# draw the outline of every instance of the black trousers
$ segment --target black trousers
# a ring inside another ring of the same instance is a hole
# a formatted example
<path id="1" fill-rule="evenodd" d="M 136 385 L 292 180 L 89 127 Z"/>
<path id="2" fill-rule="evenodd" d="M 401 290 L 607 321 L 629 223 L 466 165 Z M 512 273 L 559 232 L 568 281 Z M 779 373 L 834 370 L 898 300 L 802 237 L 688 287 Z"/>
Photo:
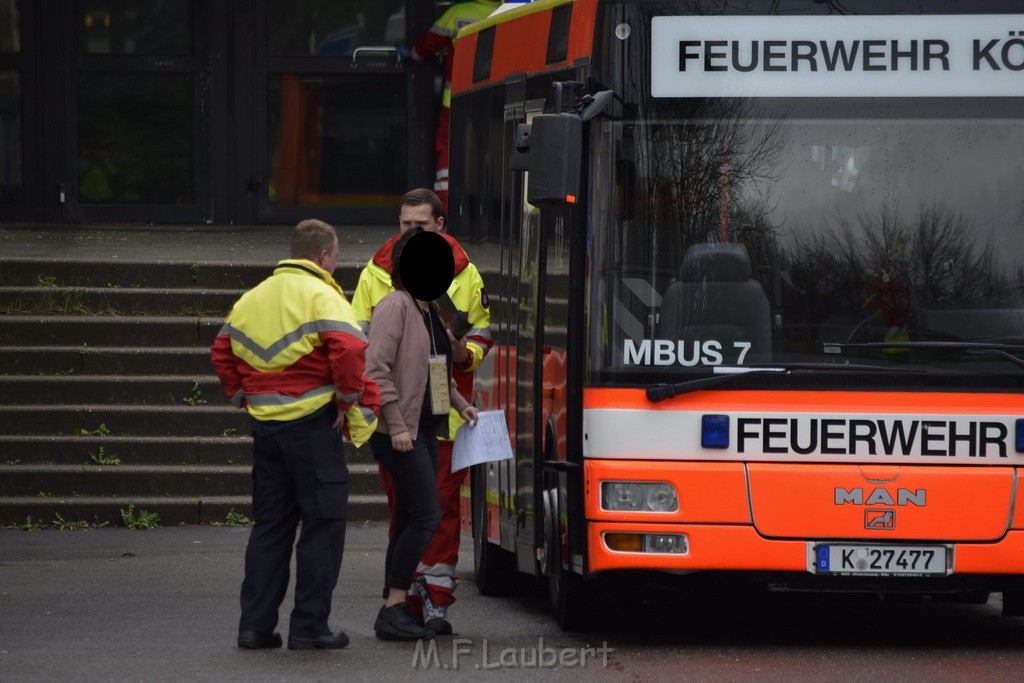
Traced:
<path id="1" fill-rule="evenodd" d="M 399 452 L 392 449 L 390 435 L 375 433 L 370 438 L 371 451 L 374 457 L 385 469 L 392 478 L 394 499 L 390 507 L 394 515 L 385 561 L 385 599 L 388 587 L 409 590 L 415 570 L 441 519 L 441 512 L 436 480 L 438 454 L 436 434 L 433 430 L 421 426 L 411 452 Z"/>
<path id="2" fill-rule="evenodd" d="M 278 611 L 288 588 L 292 550 L 299 520 L 302 526 L 295 552 L 296 576 L 294 608 L 291 613 L 289 632 L 290 637 L 310 637 L 327 633 L 333 592 L 338 579 L 343 554 L 348 496 L 348 470 L 345 462 L 340 434 L 331 426 L 337 414 L 333 404 L 308 419 L 282 423 L 255 423 L 253 429 L 253 510 L 255 522 L 245 552 L 245 577 L 242 585 L 240 631 L 273 632 L 278 620 Z"/>

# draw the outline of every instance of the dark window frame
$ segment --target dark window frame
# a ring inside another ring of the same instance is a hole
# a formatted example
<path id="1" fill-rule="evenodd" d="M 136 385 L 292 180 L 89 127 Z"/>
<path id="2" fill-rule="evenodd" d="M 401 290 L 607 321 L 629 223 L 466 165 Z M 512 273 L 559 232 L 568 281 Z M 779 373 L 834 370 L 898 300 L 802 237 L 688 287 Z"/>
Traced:
<path id="1" fill-rule="evenodd" d="M 478 32 L 478 36 L 474 55 L 473 78 L 473 84 L 490 79 L 493 55 L 496 27 L 491 26 Z"/>
<path id="2" fill-rule="evenodd" d="M 549 65 L 561 63 L 567 60 L 568 52 L 568 46 L 573 4 L 566 4 L 554 8 L 551 13 L 545 63 Z"/>

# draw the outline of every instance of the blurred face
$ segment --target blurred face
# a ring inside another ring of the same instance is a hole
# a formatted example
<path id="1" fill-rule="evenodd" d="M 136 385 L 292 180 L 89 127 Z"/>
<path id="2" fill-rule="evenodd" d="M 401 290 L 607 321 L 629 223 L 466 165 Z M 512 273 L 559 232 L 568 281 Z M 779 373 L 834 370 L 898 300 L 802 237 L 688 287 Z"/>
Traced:
<path id="1" fill-rule="evenodd" d="M 416 206 L 402 205 L 400 208 L 399 220 L 400 226 L 400 233 L 403 234 L 415 227 L 420 227 L 426 231 L 433 232 L 443 232 L 444 226 L 444 217 L 434 218 L 432 208 L 429 204 L 414 205 Z"/>

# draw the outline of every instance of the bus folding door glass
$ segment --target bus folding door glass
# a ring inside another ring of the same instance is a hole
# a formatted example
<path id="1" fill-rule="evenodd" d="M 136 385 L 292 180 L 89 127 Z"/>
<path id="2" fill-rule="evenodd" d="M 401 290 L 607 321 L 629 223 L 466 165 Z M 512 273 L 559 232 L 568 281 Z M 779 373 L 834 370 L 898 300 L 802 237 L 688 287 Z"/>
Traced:
<path id="1" fill-rule="evenodd" d="M 193 144 L 194 101 L 192 75 L 130 73 L 89 73 L 80 75 L 78 85 L 78 180 L 79 202 L 83 204 L 144 204 L 187 205 L 195 202 Z"/>
<path id="2" fill-rule="evenodd" d="M 350 56 L 355 48 L 363 46 L 400 46 L 406 43 L 405 2 L 392 0 L 267 0 L 268 52 L 269 56 Z"/>
<path id="3" fill-rule="evenodd" d="M 78 49 L 79 53 L 90 54 L 187 55 L 193 52 L 192 0 L 163 0 L 157 3 L 150 0 L 77 0 L 75 4 L 75 20 L 77 25 Z"/>

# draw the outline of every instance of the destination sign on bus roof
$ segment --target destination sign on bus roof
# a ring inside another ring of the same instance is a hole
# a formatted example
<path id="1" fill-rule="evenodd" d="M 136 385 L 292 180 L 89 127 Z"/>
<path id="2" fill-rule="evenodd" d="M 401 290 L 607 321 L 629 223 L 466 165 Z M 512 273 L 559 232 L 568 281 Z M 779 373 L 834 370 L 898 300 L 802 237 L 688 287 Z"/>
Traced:
<path id="1" fill-rule="evenodd" d="M 651 59 L 651 90 L 654 97 L 879 97 L 1024 96 L 1024 17 L 1017 15 L 967 15 L 871 16 L 787 17 L 766 16 L 656 17 L 652 20 Z"/>

